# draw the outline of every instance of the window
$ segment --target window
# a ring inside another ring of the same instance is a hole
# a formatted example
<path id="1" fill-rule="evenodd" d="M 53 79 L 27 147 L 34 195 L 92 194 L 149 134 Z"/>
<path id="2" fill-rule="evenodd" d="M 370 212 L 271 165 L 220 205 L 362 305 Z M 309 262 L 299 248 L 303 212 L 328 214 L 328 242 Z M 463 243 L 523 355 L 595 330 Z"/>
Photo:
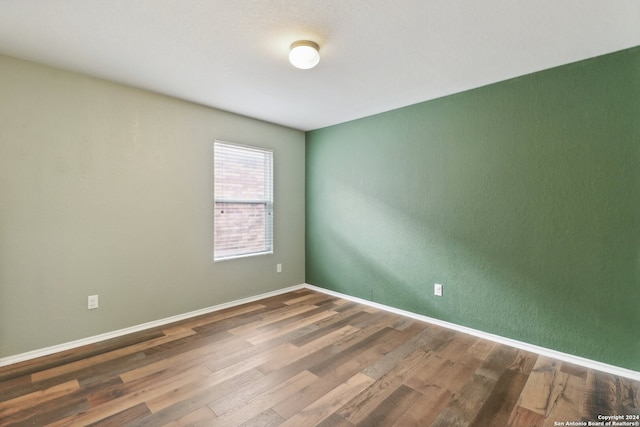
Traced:
<path id="1" fill-rule="evenodd" d="M 260 254 L 272 253 L 273 241 L 273 152 L 267 149 L 245 146 L 219 141 L 214 142 L 214 261 Z"/>

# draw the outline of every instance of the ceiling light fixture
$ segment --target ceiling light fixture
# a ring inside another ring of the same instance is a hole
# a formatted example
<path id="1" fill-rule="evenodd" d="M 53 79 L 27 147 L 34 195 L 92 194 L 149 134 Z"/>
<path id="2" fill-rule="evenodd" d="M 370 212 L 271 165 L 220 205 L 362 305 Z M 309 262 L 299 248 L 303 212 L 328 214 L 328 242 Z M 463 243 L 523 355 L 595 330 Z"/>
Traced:
<path id="1" fill-rule="evenodd" d="M 294 41 L 290 46 L 289 60 L 294 67 L 301 69 L 308 69 L 312 68 L 318 64 L 320 59 L 319 50 L 319 45 L 312 41 L 306 40 Z"/>

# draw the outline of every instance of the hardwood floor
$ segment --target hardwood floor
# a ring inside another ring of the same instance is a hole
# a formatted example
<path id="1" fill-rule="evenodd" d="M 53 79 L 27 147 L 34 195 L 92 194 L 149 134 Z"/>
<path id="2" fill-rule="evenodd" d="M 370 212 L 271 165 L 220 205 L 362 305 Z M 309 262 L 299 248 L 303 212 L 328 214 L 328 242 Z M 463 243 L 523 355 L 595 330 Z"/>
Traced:
<path id="1" fill-rule="evenodd" d="M 640 415 L 640 383 L 569 364 L 320 293 L 304 289 L 151 330 L 0 369 L 0 426 L 19 425 L 90 426 L 342 426 L 541 426 L 580 421 L 598 421 L 598 415 Z"/>

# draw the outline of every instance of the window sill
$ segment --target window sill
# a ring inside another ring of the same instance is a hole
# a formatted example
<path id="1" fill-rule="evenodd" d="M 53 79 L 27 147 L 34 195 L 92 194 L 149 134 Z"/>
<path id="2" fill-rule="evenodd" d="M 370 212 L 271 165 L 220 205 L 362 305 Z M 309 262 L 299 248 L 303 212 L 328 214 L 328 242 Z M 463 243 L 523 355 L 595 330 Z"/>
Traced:
<path id="1" fill-rule="evenodd" d="M 214 263 L 232 260 L 242 259 L 245 258 L 250 258 L 265 255 L 272 255 L 274 251 L 269 251 L 261 252 L 239 255 L 232 256 L 217 258 L 213 258 Z"/>

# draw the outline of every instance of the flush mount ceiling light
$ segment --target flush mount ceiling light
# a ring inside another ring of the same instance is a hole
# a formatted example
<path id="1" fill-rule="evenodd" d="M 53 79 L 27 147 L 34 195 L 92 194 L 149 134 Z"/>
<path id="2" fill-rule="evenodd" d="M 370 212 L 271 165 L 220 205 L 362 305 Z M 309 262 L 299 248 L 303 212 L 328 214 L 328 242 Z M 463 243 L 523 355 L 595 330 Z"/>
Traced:
<path id="1" fill-rule="evenodd" d="M 319 45 L 313 41 L 303 40 L 292 42 L 290 47 L 289 60 L 292 65 L 300 69 L 308 69 L 312 68 L 318 64 L 320 59 L 319 52 Z"/>

